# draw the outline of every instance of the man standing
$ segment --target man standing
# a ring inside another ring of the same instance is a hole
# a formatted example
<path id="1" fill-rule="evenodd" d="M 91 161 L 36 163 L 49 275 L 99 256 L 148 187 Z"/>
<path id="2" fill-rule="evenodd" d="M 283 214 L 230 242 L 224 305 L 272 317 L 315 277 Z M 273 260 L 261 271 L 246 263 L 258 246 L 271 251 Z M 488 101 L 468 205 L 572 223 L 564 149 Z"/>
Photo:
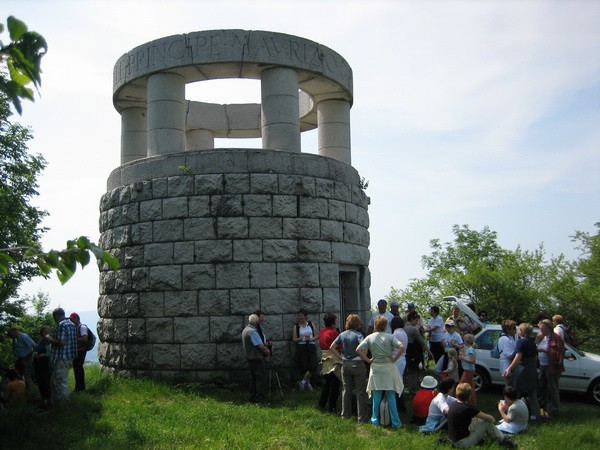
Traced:
<path id="1" fill-rule="evenodd" d="M 73 367 L 75 382 L 75 391 L 85 391 L 85 379 L 84 364 L 87 351 L 86 349 L 88 340 L 88 330 L 87 326 L 81 323 L 79 315 L 73 311 L 69 318 L 71 322 L 75 325 L 77 332 L 77 356 L 73 362 Z"/>
<path id="2" fill-rule="evenodd" d="M 386 332 L 391 333 L 391 322 L 394 316 L 389 312 L 387 310 L 387 301 L 383 299 L 380 299 L 377 304 L 378 312 L 373 314 L 368 324 L 367 335 L 371 334 L 374 329 L 374 322 L 376 317 L 380 316 L 384 316 L 387 320 L 387 327 Z"/>
<path id="3" fill-rule="evenodd" d="M 423 366 L 425 350 L 433 359 L 433 355 L 427 346 L 425 341 L 419 331 L 418 324 L 420 317 L 416 312 L 411 312 L 408 316 L 404 329 L 408 337 L 408 344 L 406 352 L 406 373 L 407 387 L 412 394 L 417 391 L 419 383 L 419 371 Z"/>
<path id="4" fill-rule="evenodd" d="M 52 390 L 51 394 L 52 403 L 56 404 L 69 399 L 68 375 L 74 359 L 77 357 L 77 331 L 75 326 L 70 320 L 65 317 L 65 311 L 61 308 L 56 308 L 52 314 L 57 327 L 54 337 L 49 334 L 45 336 L 46 341 L 52 345 L 51 352 L 51 359 L 53 367 L 53 372 L 51 378 L 51 386 Z"/>
<path id="5" fill-rule="evenodd" d="M 563 341 L 553 330 L 553 325 L 550 320 L 546 319 L 538 323 L 542 338 L 538 345 L 538 356 L 540 365 L 539 378 L 539 394 L 541 407 L 547 411 L 550 417 L 558 415 L 559 409 L 559 380 L 562 372 L 564 372 L 564 361 L 565 349 Z"/>
<path id="6" fill-rule="evenodd" d="M 248 319 L 248 324 L 242 332 L 242 341 L 246 359 L 248 363 L 250 371 L 250 402 L 262 404 L 266 402 L 267 392 L 267 368 L 265 358 L 270 354 L 261 337 L 257 330 L 259 326 L 259 316 L 255 314 L 251 314 Z"/>
<path id="7" fill-rule="evenodd" d="M 396 301 L 392 301 L 390 305 L 390 313 L 395 317 L 400 317 L 399 307 L 399 303 Z"/>
<path id="8" fill-rule="evenodd" d="M 410 302 L 408 303 L 407 304 L 407 308 L 403 317 L 403 319 L 405 323 L 409 322 L 408 318 L 411 313 L 413 313 L 417 314 L 415 303 L 411 302 Z M 419 314 L 419 319 L 417 325 L 419 332 L 423 334 L 424 332 L 424 324 Z"/>
<path id="9" fill-rule="evenodd" d="M 35 342 L 26 334 L 14 327 L 10 327 L 8 334 L 12 339 L 13 351 L 17 359 L 16 367 L 25 379 L 26 390 L 29 390 L 32 384 L 31 373 L 32 375 L 32 368 L 33 350 L 35 346 Z"/>

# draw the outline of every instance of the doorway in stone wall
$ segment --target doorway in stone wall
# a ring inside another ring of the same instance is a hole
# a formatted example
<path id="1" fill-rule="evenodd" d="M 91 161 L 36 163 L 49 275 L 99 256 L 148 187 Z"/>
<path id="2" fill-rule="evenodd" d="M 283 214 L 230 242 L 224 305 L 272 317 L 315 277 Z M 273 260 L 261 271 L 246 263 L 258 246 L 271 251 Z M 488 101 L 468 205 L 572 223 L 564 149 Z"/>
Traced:
<path id="1" fill-rule="evenodd" d="M 340 330 L 344 329 L 346 317 L 350 314 L 358 314 L 364 324 L 364 307 L 361 294 L 362 279 L 361 266 L 352 266 L 340 265 L 339 278 L 341 317 L 339 321 Z"/>

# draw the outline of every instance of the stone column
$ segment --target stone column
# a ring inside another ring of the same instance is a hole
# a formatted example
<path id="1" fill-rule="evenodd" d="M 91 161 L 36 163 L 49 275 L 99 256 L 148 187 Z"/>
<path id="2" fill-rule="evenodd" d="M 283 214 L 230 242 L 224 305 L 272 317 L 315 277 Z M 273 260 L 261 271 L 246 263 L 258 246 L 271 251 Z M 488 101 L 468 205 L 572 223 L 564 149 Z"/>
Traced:
<path id="1" fill-rule="evenodd" d="M 213 130 L 198 129 L 195 129 L 186 131 L 186 150 L 190 151 L 193 150 L 199 150 L 214 149 L 214 138 L 215 134 Z"/>
<path id="2" fill-rule="evenodd" d="M 185 100 L 185 80 L 183 76 L 177 74 L 164 72 L 151 75 L 148 79 L 148 156 L 181 152 L 185 150 L 186 109 Z"/>
<path id="3" fill-rule="evenodd" d="M 343 100 L 325 100 L 317 103 L 318 141 L 318 151 L 319 155 L 333 158 L 351 165 L 351 142 L 350 119 L 350 102 Z"/>
<path id="4" fill-rule="evenodd" d="M 299 108 L 298 77 L 295 69 L 277 67 L 264 70 L 261 74 L 261 122 L 262 148 L 281 150 L 298 153 L 301 151 L 300 141 Z"/>
<path id="5" fill-rule="evenodd" d="M 121 112 L 121 165 L 138 159 L 147 157 L 147 108 L 143 107 L 124 108 Z"/>

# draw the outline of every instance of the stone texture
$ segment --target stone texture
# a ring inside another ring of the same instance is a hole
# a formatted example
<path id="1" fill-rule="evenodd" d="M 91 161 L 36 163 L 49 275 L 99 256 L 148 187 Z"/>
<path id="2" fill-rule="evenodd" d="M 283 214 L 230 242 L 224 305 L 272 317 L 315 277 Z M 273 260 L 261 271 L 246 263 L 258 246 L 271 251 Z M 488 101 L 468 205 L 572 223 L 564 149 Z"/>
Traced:
<path id="1" fill-rule="evenodd" d="M 195 249 L 196 261 L 215 262 L 228 262 L 232 260 L 233 252 L 232 240 L 207 240 L 205 241 L 195 241 Z"/>
<path id="2" fill-rule="evenodd" d="M 269 218 L 251 217 L 249 220 L 249 238 L 254 239 L 261 238 L 265 239 L 280 238 L 282 237 L 282 218 Z"/>
<path id="3" fill-rule="evenodd" d="M 262 244 L 263 241 L 258 239 L 250 239 L 246 240 L 233 240 L 233 260 L 238 262 L 245 261 L 261 261 L 263 253 Z"/>
<path id="4" fill-rule="evenodd" d="M 263 240 L 263 257 L 265 261 L 296 261 L 298 258 L 298 241 L 289 239 L 288 240 L 280 239 Z"/>
<path id="5" fill-rule="evenodd" d="M 248 219 L 244 217 L 219 217 L 217 220 L 217 225 L 218 229 L 217 234 L 219 239 L 242 239 L 248 237 Z"/>
<path id="6" fill-rule="evenodd" d="M 250 266 L 251 286 L 254 287 L 260 288 L 277 287 L 277 267 L 275 263 L 251 263 Z"/>
<path id="7" fill-rule="evenodd" d="M 198 316 L 198 310 L 197 293 L 196 289 L 191 291 L 182 291 L 164 292 L 164 306 L 165 316 L 180 317 Z"/>
<path id="8" fill-rule="evenodd" d="M 283 227 L 282 234 L 284 239 L 320 239 L 320 222 L 318 219 L 298 218 L 283 218 Z"/>
<path id="9" fill-rule="evenodd" d="M 146 329 L 147 341 L 153 343 L 168 343 L 173 342 L 173 318 L 148 318 L 146 321 Z"/>
<path id="10" fill-rule="evenodd" d="M 260 294 L 261 302 L 260 309 L 269 312 L 269 314 L 280 314 L 287 313 L 291 311 L 298 311 L 299 307 L 299 290 L 295 288 L 280 288 L 276 289 L 261 289 Z"/>
<path id="11" fill-rule="evenodd" d="M 209 317 L 176 317 L 174 320 L 174 341 L 178 343 L 201 343 L 209 341 Z"/>
<path id="12" fill-rule="evenodd" d="M 215 267 L 211 264 L 194 264 L 190 265 L 186 265 L 182 266 L 182 274 L 183 286 L 187 289 L 197 290 L 200 289 L 213 289 L 215 286 Z"/>
<path id="13" fill-rule="evenodd" d="M 210 341 L 216 343 L 236 341 L 241 346 L 241 334 L 244 324 L 243 319 L 238 316 L 216 316 L 214 315 L 210 317 Z"/>
<path id="14" fill-rule="evenodd" d="M 212 370 L 216 368 L 216 351 L 217 347 L 216 344 L 209 344 L 204 343 L 200 344 L 181 344 L 181 368 L 185 370 Z"/>
<path id="15" fill-rule="evenodd" d="M 200 315 L 225 315 L 230 313 L 229 290 L 217 290 L 211 289 L 209 290 L 202 290 L 198 291 L 198 307 Z M 231 290 L 233 300 L 233 293 L 239 291 L 235 290 Z"/>
<path id="16" fill-rule="evenodd" d="M 230 298 L 231 314 L 240 314 L 246 316 L 255 311 L 260 309 L 260 291 L 257 289 L 230 289 Z"/>
<path id="17" fill-rule="evenodd" d="M 218 289 L 225 288 L 248 288 L 250 284 L 249 263 L 232 263 L 228 264 L 216 264 L 216 286 Z"/>
<path id="18" fill-rule="evenodd" d="M 314 287 L 318 286 L 319 278 L 318 264 L 314 263 L 277 263 L 277 283 L 278 287 Z"/>
<path id="19" fill-rule="evenodd" d="M 298 197 L 294 195 L 277 195 L 273 197 L 272 203 L 273 205 L 273 216 L 282 217 L 296 217 L 298 214 Z"/>

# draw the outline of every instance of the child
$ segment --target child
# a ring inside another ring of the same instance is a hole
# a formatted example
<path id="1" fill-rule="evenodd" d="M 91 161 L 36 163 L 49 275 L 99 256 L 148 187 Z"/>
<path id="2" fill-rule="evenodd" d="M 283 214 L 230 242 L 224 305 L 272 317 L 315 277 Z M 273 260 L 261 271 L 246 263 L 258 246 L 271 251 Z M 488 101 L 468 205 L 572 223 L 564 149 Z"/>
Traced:
<path id="1" fill-rule="evenodd" d="M 437 393 L 435 389 L 437 385 L 437 380 L 431 376 L 425 376 L 421 383 L 421 388 L 417 391 L 413 400 L 412 409 L 412 423 L 420 425 L 424 425 L 428 414 L 430 404 Z"/>
<path id="2" fill-rule="evenodd" d="M 523 431 L 527 428 L 529 415 L 527 406 L 523 400 L 517 398 L 517 392 L 515 388 L 510 386 L 505 386 L 503 392 L 504 400 L 501 400 L 498 405 L 498 410 L 502 418 L 497 428 L 504 433 L 515 434 Z"/>
<path id="3" fill-rule="evenodd" d="M 445 378 L 446 377 L 452 378 L 456 384 L 459 380 L 458 369 L 458 363 L 457 359 L 458 355 L 457 351 L 455 349 L 451 349 L 447 351 L 448 361 L 448 365 L 446 369 L 442 371 L 442 374 L 446 374 Z M 441 376 L 444 377 L 444 375 Z"/>
<path id="4" fill-rule="evenodd" d="M 9 408 L 18 404 L 24 401 L 25 397 L 25 382 L 21 380 L 17 371 L 17 370 L 11 368 L 7 372 L 6 376 L 8 380 L 3 394 L 3 398 L 5 406 Z"/>
<path id="5" fill-rule="evenodd" d="M 468 383 L 472 388 L 472 396 L 468 403 L 472 406 L 477 405 L 474 381 L 475 367 L 476 356 L 475 347 L 475 337 L 471 334 L 466 334 L 463 338 L 465 346 L 460 355 L 459 358 L 462 363 L 463 371 L 462 377 L 460 379 L 459 383 Z"/>
<path id="6" fill-rule="evenodd" d="M 419 431 L 425 433 L 429 433 L 437 431 L 442 423 L 446 418 L 448 410 L 450 404 L 456 402 L 455 398 L 449 395 L 455 385 L 453 378 L 446 378 L 440 382 L 437 389 L 438 393 L 431 402 L 429 407 L 428 414 L 425 425 L 419 427 Z"/>
<path id="7" fill-rule="evenodd" d="M 457 402 L 449 406 L 448 413 L 448 437 L 453 445 L 460 448 L 467 448 L 477 445 L 486 434 L 491 437 L 502 445 L 508 447 L 517 447 L 510 437 L 505 435 L 494 426 L 495 420 L 493 416 L 482 412 L 467 403 L 471 397 L 472 393 L 472 389 L 470 385 L 466 383 L 461 383 L 456 387 Z"/>

